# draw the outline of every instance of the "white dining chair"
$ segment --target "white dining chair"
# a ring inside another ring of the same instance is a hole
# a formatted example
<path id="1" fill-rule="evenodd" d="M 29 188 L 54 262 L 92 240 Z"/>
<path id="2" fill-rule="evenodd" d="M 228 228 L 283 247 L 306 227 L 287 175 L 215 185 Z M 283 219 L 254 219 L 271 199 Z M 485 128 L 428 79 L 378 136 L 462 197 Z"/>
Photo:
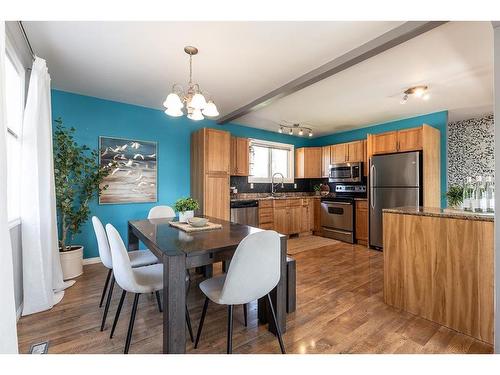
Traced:
<path id="1" fill-rule="evenodd" d="M 110 304 L 115 280 L 113 273 L 113 266 L 110 248 L 107 236 L 103 225 L 99 218 L 93 215 L 92 222 L 97 241 L 99 254 L 102 263 L 108 270 L 108 272 L 100 301 L 99 307 L 102 307 L 102 304 L 107 291 L 108 293 L 100 330 L 104 330 L 106 320 Z M 128 256 L 132 267 L 140 267 L 153 264 L 158 263 L 157 257 L 149 250 L 128 251 Z M 157 296 L 159 306 L 160 306 L 159 293 Z"/>
<path id="2" fill-rule="evenodd" d="M 122 239 L 120 235 L 113 225 L 107 223 L 106 231 L 111 251 L 113 266 L 113 273 L 117 283 L 123 290 L 113 323 L 110 338 L 112 338 L 117 324 L 126 293 L 134 293 L 134 300 L 128 330 L 125 346 L 124 354 L 128 353 L 130 346 L 139 298 L 141 294 L 154 292 L 157 296 L 158 303 L 161 311 L 161 306 L 159 296 L 159 291 L 163 289 L 163 264 L 155 264 L 136 268 L 132 268 L 129 257 Z M 186 316 L 186 323 L 193 342 L 191 325 Z"/>
<path id="3" fill-rule="evenodd" d="M 148 219 L 168 218 L 175 217 L 176 215 L 174 210 L 169 206 L 163 205 L 165 206 L 156 206 L 150 209 L 149 213 L 148 214 Z"/>
<path id="4" fill-rule="evenodd" d="M 261 231 L 247 236 L 239 244 L 233 256 L 227 273 L 213 277 L 204 281 L 199 284 L 200 289 L 206 296 L 195 342 L 195 350 L 198 345 L 209 301 L 219 304 L 228 305 L 228 311 L 227 354 L 232 353 L 233 305 L 243 305 L 267 295 L 267 300 L 276 328 L 279 343 L 282 354 L 286 353 L 280 329 L 278 325 L 273 305 L 269 294 L 278 284 L 280 277 L 280 239 L 278 233 L 274 231 Z"/>

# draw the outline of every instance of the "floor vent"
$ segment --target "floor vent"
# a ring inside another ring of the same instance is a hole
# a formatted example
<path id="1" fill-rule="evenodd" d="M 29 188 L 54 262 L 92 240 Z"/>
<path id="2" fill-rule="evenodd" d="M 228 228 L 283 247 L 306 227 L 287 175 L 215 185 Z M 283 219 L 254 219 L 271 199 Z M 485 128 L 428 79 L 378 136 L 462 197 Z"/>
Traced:
<path id="1" fill-rule="evenodd" d="M 49 342 L 47 341 L 39 343 L 33 344 L 32 344 L 29 351 L 29 354 L 48 354 L 48 352 Z"/>

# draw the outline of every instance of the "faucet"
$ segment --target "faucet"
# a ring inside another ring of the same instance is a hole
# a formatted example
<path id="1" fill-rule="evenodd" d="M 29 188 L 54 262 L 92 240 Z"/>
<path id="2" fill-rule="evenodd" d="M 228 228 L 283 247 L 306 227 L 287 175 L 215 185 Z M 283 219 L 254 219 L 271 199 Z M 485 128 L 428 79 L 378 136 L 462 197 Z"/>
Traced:
<path id="1" fill-rule="evenodd" d="M 276 190 L 275 192 L 276 185 L 280 184 L 274 182 L 276 176 L 278 175 L 281 176 L 281 188 L 284 188 L 284 177 L 282 173 L 278 172 L 272 175 L 271 188 L 271 195 L 274 196 L 276 195 Z"/>

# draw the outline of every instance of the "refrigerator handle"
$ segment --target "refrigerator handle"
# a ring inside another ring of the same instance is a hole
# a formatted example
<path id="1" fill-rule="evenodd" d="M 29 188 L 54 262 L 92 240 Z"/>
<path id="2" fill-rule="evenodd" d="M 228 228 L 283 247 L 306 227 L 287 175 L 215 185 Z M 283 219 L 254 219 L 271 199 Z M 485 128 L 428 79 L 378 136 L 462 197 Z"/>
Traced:
<path id="1" fill-rule="evenodd" d="M 370 170 L 370 200 L 371 208 L 374 209 L 375 207 L 375 203 L 374 199 L 375 199 L 374 189 L 375 171 L 376 173 L 375 165 L 372 164 Z"/>

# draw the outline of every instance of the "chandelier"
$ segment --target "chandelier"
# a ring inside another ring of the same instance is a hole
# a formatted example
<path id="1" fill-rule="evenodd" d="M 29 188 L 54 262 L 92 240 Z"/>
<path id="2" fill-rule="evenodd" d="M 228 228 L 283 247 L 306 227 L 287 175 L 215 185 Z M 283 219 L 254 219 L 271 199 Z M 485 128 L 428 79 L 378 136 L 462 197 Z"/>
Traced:
<path id="1" fill-rule="evenodd" d="M 204 116 L 211 117 L 215 117 L 219 115 L 219 113 L 215 104 L 210 97 L 208 101 L 207 101 L 200 88 L 200 86 L 192 81 L 192 56 L 198 54 L 198 48 L 191 46 L 187 46 L 183 49 L 189 56 L 189 78 L 188 87 L 186 91 L 178 84 L 174 84 L 172 87 L 172 91 L 167 97 L 163 104 L 166 109 L 165 112 L 168 116 L 177 117 L 187 114 L 188 118 L 195 121 L 203 120 Z"/>
<path id="2" fill-rule="evenodd" d="M 300 123 L 295 123 L 291 125 L 289 125 L 281 124 L 278 131 L 280 133 L 286 133 L 290 135 L 294 135 L 294 132 L 297 131 L 299 136 L 303 136 L 305 132 L 307 132 L 309 137 L 313 137 L 313 133 L 312 128 L 305 126 L 298 124 Z"/>
<path id="3" fill-rule="evenodd" d="M 400 104 L 406 104 L 411 95 L 421 99 L 426 101 L 430 99 L 430 95 L 428 92 L 428 86 L 424 85 L 419 85 L 421 86 L 417 86 L 411 87 L 409 88 L 404 91 L 401 99 Z"/>

